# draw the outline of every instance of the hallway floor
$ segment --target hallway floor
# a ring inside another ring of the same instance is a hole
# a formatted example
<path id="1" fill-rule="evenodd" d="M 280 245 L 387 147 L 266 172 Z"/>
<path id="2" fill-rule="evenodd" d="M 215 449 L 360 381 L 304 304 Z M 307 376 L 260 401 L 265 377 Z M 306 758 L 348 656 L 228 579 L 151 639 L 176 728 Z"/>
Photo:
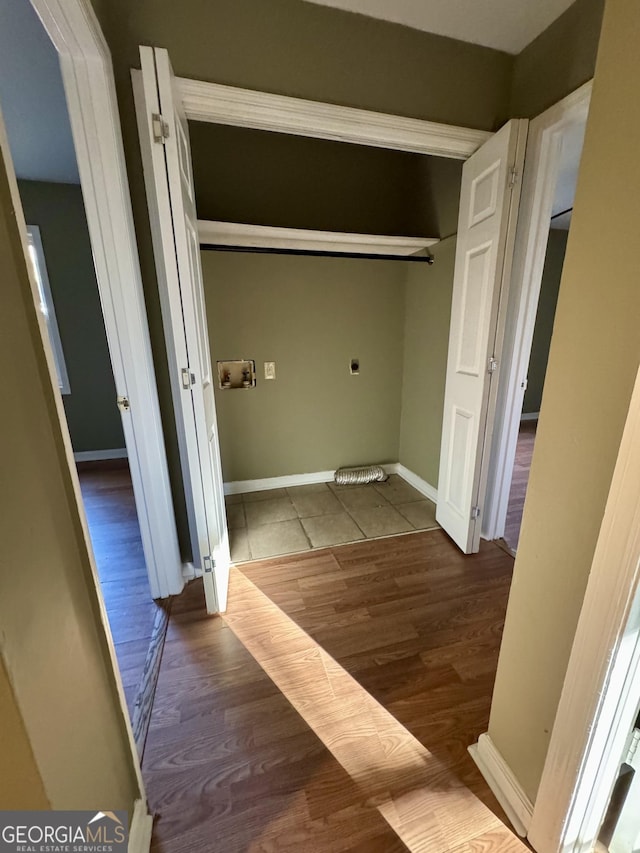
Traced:
<path id="1" fill-rule="evenodd" d="M 480 554 L 464 557 L 440 529 L 250 563 L 232 570 L 228 612 L 215 618 L 206 616 L 201 581 L 193 582 L 173 604 L 143 766 L 150 806 L 157 816 L 152 849 L 160 853 L 261 850 L 376 853 L 412 850 L 455 851 L 524 851 L 525 847 L 505 825 L 502 812 L 466 751 L 486 728 L 513 560 L 495 545 L 482 542 Z"/>
<path id="2" fill-rule="evenodd" d="M 397 475 L 391 475 L 386 482 L 355 486 L 338 486 L 334 483 L 323 483 L 234 495 L 226 497 L 232 562 L 238 563 L 414 531 L 436 528 L 435 505 Z"/>
<path id="3" fill-rule="evenodd" d="M 516 551 L 518 546 L 524 506 L 530 471 L 537 426 L 537 420 L 521 422 L 517 441 L 515 461 L 508 505 L 504 539 L 510 548 Z"/>
<path id="4" fill-rule="evenodd" d="M 151 599 L 130 474 L 126 459 L 107 464 L 81 463 L 77 468 L 91 540 L 119 667 L 122 677 L 129 712 L 132 722 L 152 639 L 162 607 Z"/>

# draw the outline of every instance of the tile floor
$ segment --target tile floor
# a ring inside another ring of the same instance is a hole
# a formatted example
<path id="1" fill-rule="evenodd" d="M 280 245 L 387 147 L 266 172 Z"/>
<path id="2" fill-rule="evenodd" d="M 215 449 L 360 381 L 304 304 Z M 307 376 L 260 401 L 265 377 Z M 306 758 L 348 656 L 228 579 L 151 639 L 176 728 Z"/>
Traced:
<path id="1" fill-rule="evenodd" d="M 232 561 L 236 563 L 276 556 L 419 530 L 431 529 L 438 526 L 435 520 L 435 505 L 397 475 L 391 475 L 386 482 L 357 486 L 338 486 L 334 483 L 323 483 L 227 496 L 227 516 L 229 525 Z"/>

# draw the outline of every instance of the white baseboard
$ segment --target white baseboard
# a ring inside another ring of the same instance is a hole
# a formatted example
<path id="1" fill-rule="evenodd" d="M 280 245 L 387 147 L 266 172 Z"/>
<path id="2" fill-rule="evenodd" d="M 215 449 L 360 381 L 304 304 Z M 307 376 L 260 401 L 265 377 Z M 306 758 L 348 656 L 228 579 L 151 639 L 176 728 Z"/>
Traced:
<path id="1" fill-rule="evenodd" d="M 74 452 L 74 458 L 76 462 L 93 461 L 98 461 L 116 459 L 127 458 L 127 448 L 114 448 L 114 449 L 87 451 Z"/>
<path id="2" fill-rule="evenodd" d="M 522 788 L 520 784 L 486 732 L 478 738 L 478 743 L 469 747 L 468 751 L 494 794 L 507 815 L 518 835 L 526 838 L 533 812 L 533 805 Z"/>
<path id="3" fill-rule="evenodd" d="M 397 473 L 403 479 L 430 500 L 436 504 L 439 496 L 436 488 L 400 463 L 396 463 L 394 467 L 393 473 Z"/>
<path id="4" fill-rule="evenodd" d="M 521 422 L 539 420 L 539 412 L 533 412 L 531 413 L 522 413 L 520 418 Z"/>
<path id="5" fill-rule="evenodd" d="M 258 479 L 239 481 L 233 481 L 224 483 L 224 491 L 225 495 L 230 495 L 303 485 L 334 481 L 334 471 L 322 471 L 317 472 Z"/>
<path id="6" fill-rule="evenodd" d="M 146 804 L 143 800 L 135 800 L 134 809 L 129 834 L 128 853 L 148 853 L 151 842 L 153 823 L 153 817 L 148 812 Z"/>
<path id="7" fill-rule="evenodd" d="M 242 481 L 232 481 L 224 483 L 224 495 L 230 495 L 312 484 L 328 482 L 334 482 L 334 470 L 316 472 Z M 386 463 L 381 466 L 387 474 L 397 474 L 432 501 L 437 503 L 437 490 L 424 480 L 399 463 Z"/>

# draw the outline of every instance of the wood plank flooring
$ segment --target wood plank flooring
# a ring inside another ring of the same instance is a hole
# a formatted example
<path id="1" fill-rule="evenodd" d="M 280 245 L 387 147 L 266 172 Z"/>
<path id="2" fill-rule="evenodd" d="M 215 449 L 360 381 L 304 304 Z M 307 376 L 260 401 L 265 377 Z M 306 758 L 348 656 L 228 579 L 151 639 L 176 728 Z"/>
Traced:
<path id="1" fill-rule="evenodd" d="M 208 617 L 204 609 L 202 584 L 198 580 L 174 601 L 143 764 L 143 771 L 150 808 L 156 813 L 152 849 L 158 853 L 243 853 L 247 851 L 288 851 L 376 853 L 399 853 L 407 849 L 383 817 L 369 806 L 364 795 L 220 617 Z"/>
<path id="2" fill-rule="evenodd" d="M 82 463 L 77 466 L 86 516 L 106 608 L 131 719 L 136 727 L 140 725 L 136 710 L 136 700 L 140 701 L 139 691 L 148 664 L 154 662 L 148 660 L 151 639 L 157 643 L 164 638 L 163 607 L 152 600 L 149 586 L 129 469 L 126 460 L 115 460 L 109 464 Z M 148 683 L 145 695 L 153 688 Z"/>
<path id="3" fill-rule="evenodd" d="M 537 426 L 537 421 L 523 421 L 520 426 L 517 443 L 515 461 L 509 499 L 504 538 L 508 546 L 515 551 L 518 546 L 524 506 L 530 471 Z"/>
<path id="4" fill-rule="evenodd" d="M 503 814 L 466 750 L 487 729 L 491 698 L 514 559 L 495 545 L 482 541 L 479 555 L 464 556 L 441 530 L 437 530 L 324 550 L 318 553 L 242 565 L 242 572 L 341 665 L 404 726 L 497 813 Z"/>
<path id="5" fill-rule="evenodd" d="M 463 558 L 441 530 L 367 542 L 248 564 L 233 572 L 229 611 L 224 618 L 205 616 L 201 583 L 195 581 L 173 604 L 143 767 L 150 805 L 157 813 L 153 851 L 332 851 L 459 850 L 523 850 L 522 844 L 503 826 L 501 811 L 465 750 L 485 730 L 513 560 L 495 546 L 483 544 L 480 555 Z M 347 689 L 358 692 L 356 703 L 366 702 L 367 713 L 383 731 L 384 760 L 375 757 L 368 727 L 353 758 L 344 743 L 345 717 L 350 741 L 362 720 L 360 704 L 355 718 L 337 701 Z M 331 681 L 333 711 L 339 710 L 337 724 L 316 715 L 322 708 L 321 673 Z M 305 692 L 291 703 L 275 686 L 290 691 L 301 683 Z M 431 803 L 431 823 L 425 836 L 425 804 Z M 469 791 L 475 792 L 494 812 L 486 810 Z M 440 794 L 434 801 L 428 786 L 435 784 Z M 314 639 L 321 647 L 301 652 Z M 319 654 L 323 669 L 313 662 Z"/>

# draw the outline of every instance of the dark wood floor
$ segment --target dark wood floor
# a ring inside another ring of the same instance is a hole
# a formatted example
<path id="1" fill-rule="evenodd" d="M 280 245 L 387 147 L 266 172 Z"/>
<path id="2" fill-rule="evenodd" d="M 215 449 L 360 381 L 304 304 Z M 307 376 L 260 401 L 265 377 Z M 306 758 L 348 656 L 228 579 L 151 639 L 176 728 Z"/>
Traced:
<path id="1" fill-rule="evenodd" d="M 394 852 L 407 850 L 381 816 L 367 806 L 362 793 L 220 617 L 208 617 L 204 611 L 202 584 L 194 581 L 173 605 L 142 768 L 150 807 L 156 815 L 152 851 L 167 853 L 240 853 L 244 851 L 355 851 L 359 853 Z"/>
<path id="2" fill-rule="evenodd" d="M 536 434 L 537 421 L 523 421 L 520 426 L 508 506 L 504 538 L 509 547 L 516 551 L 518 546 L 525 498 L 527 489 Z"/>
<path id="3" fill-rule="evenodd" d="M 306 555 L 243 565 L 243 573 L 327 651 L 340 664 L 431 752 L 439 757 L 491 807 L 498 807 L 466 750 L 487 729 L 491 698 L 514 560 L 495 545 L 482 541 L 479 555 L 464 556 L 441 530 L 326 550 L 315 560 Z"/>
<path id="4" fill-rule="evenodd" d="M 131 718 L 133 719 L 134 704 L 146 661 L 158 607 L 151 598 L 130 474 L 125 460 L 112 465 L 78 465 L 78 471 L 85 510 L 102 590 Z"/>
<path id="5" fill-rule="evenodd" d="M 251 850 L 358 851 L 369 853 L 407 849 L 359 788 L 278 689 L 222 618 L 205 616 L 201 583 L 195 582 L 174 603 L 161 668 L 143 768 L 151 808 L 159 814 L 154 831 L 154 851 L 247 851 Z M 243 565 L 242 572 L 314 639 L 422 744 L 501 817 L 502 813 L 468 755 L 467 748 L 486 729 L 513 560 L 496 546 L 483 542 L 480 554 L 465 558 L 440 530 L 367 542 Z M 516 839 L 487 849 L 521 849 Z M 470 849 L 456 844 L 455 831 L 447 841 L 448 849 Z"/>

